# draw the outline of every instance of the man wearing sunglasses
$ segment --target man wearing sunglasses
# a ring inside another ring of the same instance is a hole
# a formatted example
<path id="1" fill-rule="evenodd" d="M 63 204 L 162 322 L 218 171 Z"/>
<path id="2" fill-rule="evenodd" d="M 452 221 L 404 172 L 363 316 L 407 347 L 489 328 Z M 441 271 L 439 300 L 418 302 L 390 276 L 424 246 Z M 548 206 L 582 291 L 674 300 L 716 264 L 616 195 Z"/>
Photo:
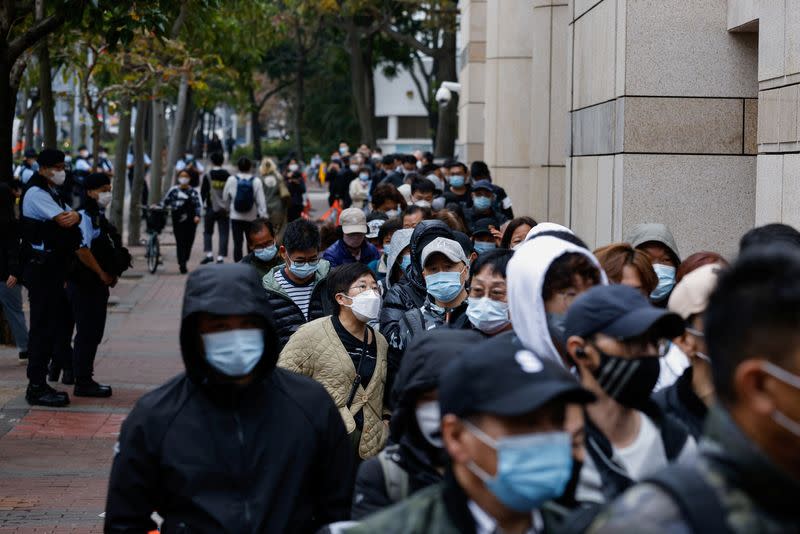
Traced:
<path id="1" fill-rule="evenodd" d="M 565 328 L 565 345 L 584 388 L 595 394 L 598 400 L 586 407 L 587 455 L 576 494 L 577 501 L 599 502 L 610 499 L 630 484 L 690 454 L 696 447 L 694 440 L 679 422 L 664 414 L 650 398 L 659 374 L 659 359 L 666 351 L 668 341 L 683 333 L 684 323 L 679 315 L 653 307 L 639 291 L 624 285 L 596 286 L 576 298 L 567 313 Z"/>

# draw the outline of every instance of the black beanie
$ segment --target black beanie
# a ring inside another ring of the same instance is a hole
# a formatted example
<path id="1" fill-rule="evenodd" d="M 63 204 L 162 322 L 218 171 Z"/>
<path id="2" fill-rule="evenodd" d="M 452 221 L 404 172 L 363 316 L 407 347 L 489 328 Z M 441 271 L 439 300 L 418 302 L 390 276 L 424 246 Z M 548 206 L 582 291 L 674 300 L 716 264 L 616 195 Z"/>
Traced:
<path id="1" fill-rule="evenodd" d="M 65 162 L 65 153 L 59 150 L 47 148 L 42 150 L 39 154 L 37 161 L 40 167 L 51 167 Z"/>

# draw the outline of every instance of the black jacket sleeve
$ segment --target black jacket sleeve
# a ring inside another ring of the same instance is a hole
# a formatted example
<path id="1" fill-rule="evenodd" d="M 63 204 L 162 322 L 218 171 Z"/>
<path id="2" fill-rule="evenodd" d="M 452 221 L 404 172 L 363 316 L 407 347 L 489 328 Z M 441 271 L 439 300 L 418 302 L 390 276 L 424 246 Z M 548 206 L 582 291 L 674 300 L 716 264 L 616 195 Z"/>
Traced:
<path id="1" fill-rule="evenodd" d="M 145 423 L 147 419 L 141 410 L 134 409 L 125 421 L 122 426 L 112 466 L 107 498 L 104 533 L 134 533 L 139 534 L 157 529 L 150 516 L 156 507 L 155 497 L 158 491 L 158 458 L 150 443 L 156 442 Z"/>
<path id="2" fill-rule="evenodd" d="M 386 493 L 386 486 L 382 468 L 378 457 L 374 457 L 367 460 L 360 465 L 356 479 L 354 496 L 352 505 L 351 520 L 360 520 L 373 513 L 377 512 L 394 504 Z"/>
<path id="3" fill-rule="evenodd" d="M 332 400 L 328 398 L 325 404 L 326 412 L 326 422 L 317 456 L 317 477 L 314 513 L 319 525 L 324 525 L 335 522 L 349 519 L 356 471 L 355 458 L 355 452 L 346 431 L 340 414 Z"/>
<path id="4" fill-rule="evenodd" d="M 202 181 L 201 189 L 200 193 L 202 201 L 206 208 L 211 208 L 209 201 L 210 197 L 210 179 L 209 175 L 204 175 Z"/>

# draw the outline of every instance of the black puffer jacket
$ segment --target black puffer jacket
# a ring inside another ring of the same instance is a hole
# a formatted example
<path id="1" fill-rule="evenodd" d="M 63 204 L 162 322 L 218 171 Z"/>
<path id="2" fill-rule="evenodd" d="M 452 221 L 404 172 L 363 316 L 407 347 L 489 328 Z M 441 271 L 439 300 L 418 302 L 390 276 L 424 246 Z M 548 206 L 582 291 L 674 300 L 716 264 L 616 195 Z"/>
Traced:
<path id="1" fill-rule="evenodd" d="M 708 411 L 708 407 L 697 395 L 692 387 L 693 371 L 692 367 L 688 367 L 674 384 L 657 392 L 652 396 L 654 401 L 664 413 L 678 420 L 685 425 L 689 432 L 696 440 L 700 439 Z"/>
<path id="2" fill-rule="evenodd" d="M 446 224 L 437 220 L 428 220 L 420 223 L 415 229 L 411 237 L 410 245 L 411 255 L 411 265 L 402 279 L 397 283 L 393 285 L 385 297 L 380 315 L 380 331 L 389 343 L 387 382 L 387 391 L 391 391 L 392 384 L 402 357 L 402 345 L 400 335 L 400 322 L 407 311 L 414 308 L 419 308 L 424 304 L 426 297 L 426 289 L 420 261 L 422 248 L 437 237 L 444 237 L 455 240 L 454 234 Z"/>
<path id="3" fill-rule="evenodd" d="M 395 407 L 390 425 L 391 454 L 382 453 L 386 458 L 374 457 L 362 463 L 358 470 L 352 510 L 352 519 L 357 520 L 396 503 L 389 495 L 382 462 L 393 462 L 397 467 L 386 466 L 406 479 L 408 491 L 402 498 L 442 480 L 442 475 L 436 466 L 443 469 L 446 462 L 446 456 L 443 450 L 434 447 L 423 437 L 416 421 L 416 403 L 423 394 L 436 389 L 440 373 L 451 360 L 482 339 L 481 335 L 465 330 L 437 330 L 436 334 L 429 332 L 417 336 L 407 350 L 397 376 L 392 394 Z"/>
<path id="4" fill-rule="evenodd" d="M 301 310 L 275 280 L 275 273 L 279 270 L 284 268 L 284 264 L 276 266 L 263 277 L 262 285 L 267 294 L 270 309 L 275 322 L 278 339 L 278 351 L 282 350 L 291 336 L 301 326 L 307 322 L 329 315 L 333 314 L 333 306 L 327 294 L 327 278 L 330 268 L 329 263 L 325 260 L 319 260 L 319 265 L 316 275 L 316 280 L 309 305 L 307 320 Z"/>
<path id="5" fill-rule="evenodd" d="M 149 517 L 155 509 L 164 518 L 161 533 L 211 533 L 314 532 L 323 524 L 348 519 L 354 478 L 354 454 L 338 411 L 324 388 L 311 379 L 274 367 L 278 356 L 275 329 L 264 293 L 252 268 L 241 263 L 199 268 L 188 279 L 184 297 L 181 346 L 186 372 L 141 399 L 123 424 L 111 472 L 106 509 L 105 533 L 142 533 L 157 528 Z M 253 372 L 255 380 L 245 387 L 223 383 L 203 357 L 197 325 L 197 313 L 258 315 L 264 319 L 265 352 Z"/>

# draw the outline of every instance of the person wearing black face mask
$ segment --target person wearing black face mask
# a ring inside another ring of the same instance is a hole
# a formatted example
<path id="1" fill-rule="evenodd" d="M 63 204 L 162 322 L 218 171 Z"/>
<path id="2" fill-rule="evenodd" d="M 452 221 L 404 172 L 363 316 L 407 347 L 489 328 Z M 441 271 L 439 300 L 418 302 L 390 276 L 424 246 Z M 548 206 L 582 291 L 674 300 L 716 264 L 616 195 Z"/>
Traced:
<path id="1" fill-rule="evenodd" d="M 578 501 L 601 502 L 608 500 L 637 480 L 651 474 L 670 463 L 690 455 L 696 450 L 696 443 L 681 423 L 663 413 L 650 398 L 659 374 L 659 356 L 663 355 L 664 340 L 679 336 L 684 327 L 680 316 L 652 306 L 640 292 L 626 285 L 596 286 L 577 298 L 567 312 L 564 339 L 566 348 L 584 387 L 594 393 L 599 399 L 586 407 L 587 455 L 575 496 Z"/>
<path id="2" fill-rule="evenodd" d="M 390 425 L 390 445 L 374 457 L 361 464 L 358 471 L 352 509 L 352 519 L 357 520 L 396 503 L 419 490 L 441 481 L 446 463 L 446 458 L 441 439 L 438 382 L 441 372 L 450 361 L 482 339 L 478 333 L 460 330 L 437 331 L 422 334 L 412 342 L 405 354 L 392 391 L 394 410 Z"/>

